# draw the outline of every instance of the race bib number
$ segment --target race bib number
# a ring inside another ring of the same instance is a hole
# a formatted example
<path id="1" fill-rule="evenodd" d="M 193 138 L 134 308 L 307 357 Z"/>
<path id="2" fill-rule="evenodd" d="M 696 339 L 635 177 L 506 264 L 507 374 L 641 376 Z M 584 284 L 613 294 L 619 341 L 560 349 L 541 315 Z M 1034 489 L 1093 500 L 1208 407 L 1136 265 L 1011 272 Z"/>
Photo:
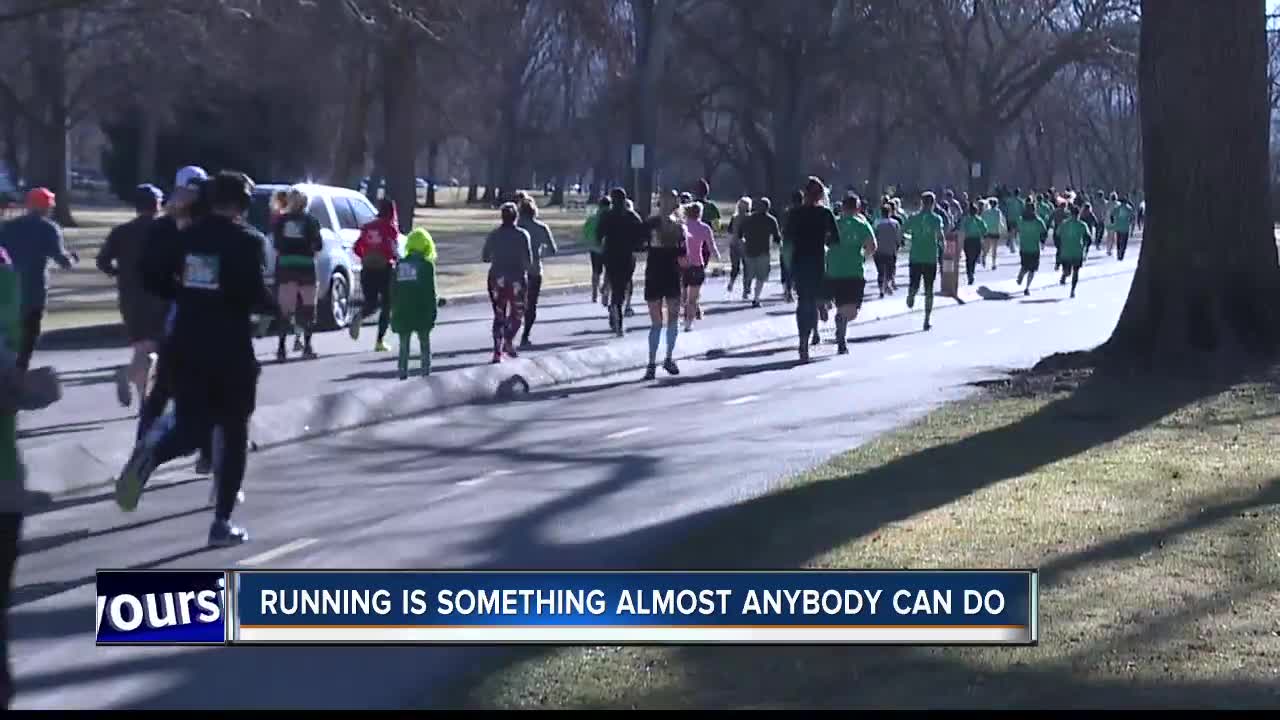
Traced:
<path id="1" fill-rule="evenodd" d="M 216 291 L 220 289 L 220 257 L 211 255 L 187 255 L 183 277 L 183 283 L 186 288 Z"/>
<path id="2" fill-rule="evenodd" d="M 408 263 L 404 263 L 398 266 L 397 273 L 397 280 L 400 282 L 416 282 L 418 278 L 417 270 L 416 266 Z"/>

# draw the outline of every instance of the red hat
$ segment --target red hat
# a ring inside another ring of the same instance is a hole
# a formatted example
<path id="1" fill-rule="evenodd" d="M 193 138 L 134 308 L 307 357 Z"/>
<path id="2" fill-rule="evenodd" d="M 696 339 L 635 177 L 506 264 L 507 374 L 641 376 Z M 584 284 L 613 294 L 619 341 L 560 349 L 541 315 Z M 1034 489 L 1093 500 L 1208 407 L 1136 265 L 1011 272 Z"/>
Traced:
<path id="1" fill-rule="evenodd" d="M 35 210 L 46 210 L 53 207 L 55 203 L 55 194 L 46 188 L 42 187 L 38 187 L 30 190 L 27 194 L 26 200 L 28 209 Z"/>

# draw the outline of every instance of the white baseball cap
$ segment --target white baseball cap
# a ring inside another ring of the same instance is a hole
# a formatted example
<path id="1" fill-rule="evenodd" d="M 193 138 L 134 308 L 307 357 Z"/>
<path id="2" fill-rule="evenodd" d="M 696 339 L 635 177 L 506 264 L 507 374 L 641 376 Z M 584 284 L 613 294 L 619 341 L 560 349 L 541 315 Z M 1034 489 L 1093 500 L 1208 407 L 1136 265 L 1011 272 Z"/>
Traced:
<path id="1" fill-rule="evenodd" d="M 174 185 L 175 189 L 182 188 L 195 189 L 202 183 L 208 180 L 208 173 L 202 168 L 198 166 L 186 166 L 179 170 L 176 176 Z"/>

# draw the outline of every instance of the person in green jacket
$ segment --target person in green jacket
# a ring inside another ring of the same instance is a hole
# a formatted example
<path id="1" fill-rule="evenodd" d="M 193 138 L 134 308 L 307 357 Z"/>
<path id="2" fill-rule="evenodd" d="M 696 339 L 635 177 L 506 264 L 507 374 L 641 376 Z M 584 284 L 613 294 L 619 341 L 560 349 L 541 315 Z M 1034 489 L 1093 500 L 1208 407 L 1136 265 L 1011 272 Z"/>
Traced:
<path id="1" fill-rule="evenodd" d="M 409 375 L 408 367 L 411 342 L 414 334 L 418 335 L 421 352 L 421 371 L 423 376 L 429 376 L 431 371 L 430 334 L 436 322 L 438 307 L 436 284 L 436 247 L 430 234 L 422 228 L 415 228 L 406 239 L 406 256 L 399 263 L 392 289 L 392 329 L 399 337 L 399 379 L 406 380 Z"/>
<path id="2" fill-rule="evenodd" d="M 603 246 L 600 242 L 596 232 L 601 216 L 611 208 L 611 201 L 608 196 L 603 196 L 598 202 L 596 212 L 585 221 L 582 233 L 583 245 L 588 248 L 592 270 L 591 281 L 592 303 L 598 302 L 602 295 L 605 299 L 604 305 L 607 306 L 608 290 L 607 277 L 604 273 Z M 600 286 L 603 278 L 604 285 Z"/>
<path id="3" fill-rule="evenodd" d="M 1021 266 L 1017 280 L 1017 285 L 1022 285 L 1025 276 L 1027 285 L 1024 289 L 1024 295 L 1030 295 L 1030 285 L 1040 263 L 1040 252 L 1048 232 L 1046 224 L 1037 215 L 1035 205 L 1029 201 L 1024 207 L 1023 215 L 1019 225 L 1018 231 L 1021 255 Z"/>
<path id="4" fill-rule="evenodd" d="M 825 271 L 826 295 L 836 306 L 837 314 L 835 319 L 838 354 L 848 354 L 846 339 L 848 324 L 856 319 L 864 298 L 865 284 L 865 262 L 876 253 L 876 238 L 874 229 L 864 214 L 863 201 L 855 194 L 850 194 L 843 202 L 843 212 L 836 222 L 840 241 L 828 248 Z"/>
<path id="5" fill-rule="evenodd" d="M 967 279 L 969 285 L 973 285 L 975 281 L 975 272 L 977 263 L 982 251 L 983 240 L 988 231 L 988 226 L 982 218 L 977 202 L 971 202 L 968 206 L 968 211 L 959 222 L 959 229 L 963 238 L 963 249 L 965 257 Z"/>
<path id="6" fill-rule="evenodd" d="M 1006 222 L 1008 226 L 1008 247 L 1011 253 L 1014 251 L 1018 233 L 1018 226 L 1023 214 L 1024 202 L 1022 198 L 1020 188 L 1015 188 L 1012 194 L 1010 194 L 1006 200 L 1005 211 Z"/>
<path id="7" fill-rule="evenodd" d="M 1074 204 L 1069 211 L 1070 217 L 1062 223 L 1058 230 L 1058 255 L 1063 273 L 1059 284 L 1065 285 L 1069 276 L 1071 279 L 1071 297 L 1075 298 L 1079 272 L 1085 258 L 1085 249 L 1090 240 L 1090 227 L 1080 219 L 1081 207 Z"/>
<path id="8" fill-rule="evenodd" d="M 915 298 L 923 283 L 925 299 L 924 331 L 930 330 L 934 295 L 934 284 L 936 279 L 941 245 L 943 241 L 944 227 L 942 218 L 935 212 L 936 196 L 932 191 L 921 194 L 921 211 L 909 218 L 902 231 L 910 237 L 909 263 L 909 288 L 906 302 L 909 309 L 914 307 Z"/>
<path id="9" fill-rule="evenodd" d="M 38 410 L 55 402 L 61 396 L 56 375 L 48 368 L 27 371 L 19 366 L 19 358 L 23 339 L 20 306 L 20 286 L 18 274 L 6 251 L 0 247 L 0 708 L 8 709 L 13 695 L 13 687 L 9 664 L 8 641 L 8 613 L 10 604 L 13 574 L 18 556 L 25 497 L 24 481 L 25 469 L 21 461 L 17 440 L 16 413 L 20 410 Z"/>
<path id="10" fill-rule="evenodd" d="M 1118 261 L 1123 261 L 1130 237 L 1134 215 L 1134 211 L 1126 196 L 1120 196 L 1111 212 L 1109 218 L 1116 242 L 1116 256 Z"/>

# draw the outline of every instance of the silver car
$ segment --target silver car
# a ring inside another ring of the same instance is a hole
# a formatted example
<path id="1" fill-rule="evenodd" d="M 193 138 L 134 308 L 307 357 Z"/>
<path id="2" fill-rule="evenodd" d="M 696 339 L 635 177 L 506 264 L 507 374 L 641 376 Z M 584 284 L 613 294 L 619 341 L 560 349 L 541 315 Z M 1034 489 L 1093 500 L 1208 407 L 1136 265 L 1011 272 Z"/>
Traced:
<path id="1" fill-rule="evenodd" d="M 353 190 L 331 186 L 303 184 L 296 186 L 307 194 L 310 200 L 308 211 L 320 224 L 323 247 L 316 260 L 316 273 L 321 285 L 318 293 L 316 317 L 319 329 L 328 330 L 345 328 L 350 321 L 355 306 L 362 298 L 359 280 L 361 260 L 351 251 L 359 237 L 361 227 L 377 217 L 376 210 L 366 197 Z M 270 199 L 278 191 L 285 191 L 295 186 L 275 184 L 256 185 L 249 213 L 249 222 L 266 236 L 267 242 L 264 251 L 267 287 L 274 287 L 275 250 L 270 227 Z M 406 238 L 401 234 L 399 253 L 403 257 Z"/>

